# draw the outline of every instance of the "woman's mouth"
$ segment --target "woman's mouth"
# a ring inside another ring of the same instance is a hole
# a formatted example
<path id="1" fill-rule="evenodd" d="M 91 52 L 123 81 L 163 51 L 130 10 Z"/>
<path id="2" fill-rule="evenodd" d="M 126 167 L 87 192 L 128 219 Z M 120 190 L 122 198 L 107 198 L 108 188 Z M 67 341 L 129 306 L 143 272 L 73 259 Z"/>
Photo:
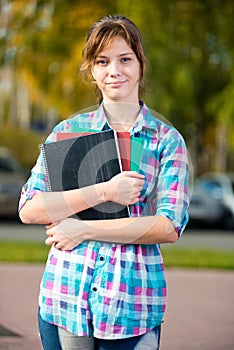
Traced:
<path id="1" fill-rule="evenodd" d="M 117 81 L 113 82 L 109 82 L 105 84 L 109 86 L 110 86 L 114 88 L 117 88 L 121 86 L 126 82 L 124 81 Z"/>

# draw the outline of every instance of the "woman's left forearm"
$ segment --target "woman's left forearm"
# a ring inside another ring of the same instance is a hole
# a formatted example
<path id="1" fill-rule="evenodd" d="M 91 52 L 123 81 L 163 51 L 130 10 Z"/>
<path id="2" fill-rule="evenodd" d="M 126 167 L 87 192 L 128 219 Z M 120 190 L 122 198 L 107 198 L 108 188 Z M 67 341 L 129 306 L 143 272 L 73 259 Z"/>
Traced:
<path id="1" fill-rule="evenodd" d="M 145 216 L 147 217 L 127 218 L 111 220 L 85 221 L 86 228 L 84 236 L 86 240 L 94 240 L 126 244 L 152 244 L 173 243 L 178 240 L 178 234 L 173 224 L 168 218 L 161 216 Z"/>
<path id="2" fill-rule="evenodd" d="M 63 220 L 57 223 L 46 226 L 46 232 L 48 236 L 45 244 L 50 245 L 54 244 L 57 249 L 66 250 L 71 250 L 80 244 L 85 241 L 98 241 L 123 244 L 154 244 L 173 243 L 177 241 L 179 236 L 173 224 L 168 218 L 161 216 L 149 216 L 145 217 L 129 218 L 107 220 L 85 221 L 69 218 Z"/>

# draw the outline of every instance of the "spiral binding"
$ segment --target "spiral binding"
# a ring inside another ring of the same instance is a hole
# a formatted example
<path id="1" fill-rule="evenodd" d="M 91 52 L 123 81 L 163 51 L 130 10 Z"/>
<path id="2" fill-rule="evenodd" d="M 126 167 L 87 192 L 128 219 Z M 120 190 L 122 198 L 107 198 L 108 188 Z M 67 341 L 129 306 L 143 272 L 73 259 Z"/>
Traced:
<path id="1" fill-rule="evenodd" d="M 40 146 L 39 144 L 39 148 L 42 153 L 43 158 L 44 162 L 45 170 L 45 174 L 47 178 L 48 181 L 47 182 L 48 188 L 50 192 L 52 192 L 52 188 L 51 185 L 49 172 L 47 160 L 46 155 L 45 148 L 45 144 L 41 144 Z"/>

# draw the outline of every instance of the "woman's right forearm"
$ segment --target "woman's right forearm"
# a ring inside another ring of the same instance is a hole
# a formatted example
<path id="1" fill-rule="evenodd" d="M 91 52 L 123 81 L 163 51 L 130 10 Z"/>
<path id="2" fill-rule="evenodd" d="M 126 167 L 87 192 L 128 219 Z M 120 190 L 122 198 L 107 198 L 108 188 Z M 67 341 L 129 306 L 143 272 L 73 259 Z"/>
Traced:
<path id="1" fill-rule="evenodd" d="M 76 213 L 97 205 L 103 202 L 112 201 L 127 206 L 138 202 L 140 194 L 144 184 L 144 176 L 134 171 L 127 172 L 122 172 L 115 176 L 109 181 L 77 189 L 60 192 L 41 192 L 36 194 L 32 199 L 27 201 L 20 211 L 20 217 L 23 223 L 30 224 L 50 224 L 66 218 Z"/>
<path id="2" fill-rule="evenodd" d="M 108 183 L 102 183 L 90 186 L 84 188 L 60 192 L 42 192 L 38 193 L 31 199 L 27 201 L 20 211 L 19 215 L 23 223 L 28 224 L 47 224 L 59 221 L 68 217 L 76 213 L 99 204 L 107 200 L 105 187 Z"/>

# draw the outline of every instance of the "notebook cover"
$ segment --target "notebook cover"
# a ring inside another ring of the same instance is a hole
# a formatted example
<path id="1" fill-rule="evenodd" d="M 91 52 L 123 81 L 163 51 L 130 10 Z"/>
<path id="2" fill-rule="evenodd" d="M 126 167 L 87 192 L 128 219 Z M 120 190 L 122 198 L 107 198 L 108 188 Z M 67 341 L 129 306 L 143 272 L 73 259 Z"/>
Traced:
<path id="1" fill-rule="evenodd" d="M 41 147 L 44 158 L 51 191 L 62 191 L 79 188 L 110 180 L 114 176 L 121 172 L 121 166 L 119 158 L 119 151 L 116 145 L 116 135 L 113 130 L 102 131 L 80 137 L 70 138 L 60 141 L 44 144 Z M 85 220 L 109 219 L 127 217 L 129 216 L 128 208 L 117 203 L 109 202 L 105 202 L 76 214 L 76 217 Z"/>
<path id="2" fill-rule="evenodd" d="M 131 146 L 130 133 L 128 132 L 117 132 L 118 145 L 121 161 L 122 170 L 125 171 L 129 171 L 130 169 Z M 64 140 L 70 138 L 79 137 L 91 134 L 98 131 L 92 130 L 80 129 L 80 131 L 68 132 L 58 132 L 56 135 L 56 140 L 59 141 Z"/>
<path id="3" fill-rule="evenodd" d="M 131 153 L 131 142 L 130 133 L 128 132 L 117 132 L 117 136 L 119 149 L 120 153 L 122 168 L 123 171 L 130 171 L 130 165 L 131 159 L 130 161 Z"/>
<path id="4" fill-rule="evenodd" d="M 56 133 L 56 141 L 60 141 L 65 140 L 70 138 L 74 138 L 83 136 L 88 135 L 94 132 L 90 132 L 86 131 L 88 132 L 60 132 Z"/>

